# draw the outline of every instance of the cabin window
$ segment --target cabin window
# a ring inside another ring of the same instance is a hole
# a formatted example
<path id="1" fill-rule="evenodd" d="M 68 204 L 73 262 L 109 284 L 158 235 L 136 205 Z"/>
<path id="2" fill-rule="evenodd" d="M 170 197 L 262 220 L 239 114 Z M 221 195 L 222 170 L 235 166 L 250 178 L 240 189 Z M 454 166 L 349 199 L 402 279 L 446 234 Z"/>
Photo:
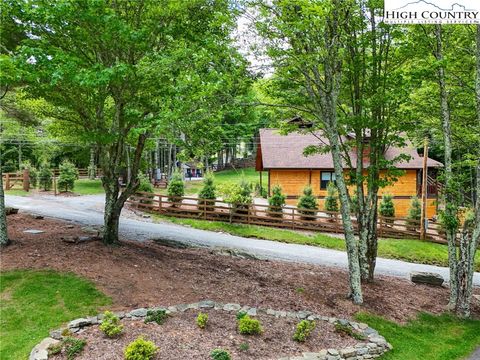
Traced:
<path id="1" fill-rule="evenodd" d="M 324 171 L 322 171 L 321 174 L 320 189 L 327 189 L 328 184 L 330 181 L 335 182 L 336 179 L 335 174 L 334 172 Z"/>

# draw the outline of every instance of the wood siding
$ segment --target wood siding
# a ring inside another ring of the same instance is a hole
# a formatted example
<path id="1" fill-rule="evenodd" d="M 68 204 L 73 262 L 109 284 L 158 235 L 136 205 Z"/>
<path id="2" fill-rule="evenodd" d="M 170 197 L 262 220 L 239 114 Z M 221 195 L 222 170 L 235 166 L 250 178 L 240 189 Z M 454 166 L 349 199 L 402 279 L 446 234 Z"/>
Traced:
<path id="1" fill-rule="evenodd" d="M 281 186 L 283 191 L 290 198 L 286 202 L 291 205 L 296 205 L 297 199 L 302 193 L 304 187 L 310 183 L 315 195 L 319 197 L 319 205 L 320 209 L 324 208 L 322 197 L 327 196 L 327 191 L 320 189 L 320 170 L 269 170 L 269 182 L 272 187 L 277 184 Z M 404 175 L 398 178 L 395 183 L 380 190 L 380 195 L 387 193 L 392 194 L 394 197 L 396 216 L 402 217 L 407 215 L 410 204 L 411 198 L 417 195 L 417 170 L 406 170 Z M 431 217 L 437 213 L 436 199 L 428 199 L 427 204 L 427 216 Z M 350 192 L 354 191 L 353 187 L 349 187 Z"/>

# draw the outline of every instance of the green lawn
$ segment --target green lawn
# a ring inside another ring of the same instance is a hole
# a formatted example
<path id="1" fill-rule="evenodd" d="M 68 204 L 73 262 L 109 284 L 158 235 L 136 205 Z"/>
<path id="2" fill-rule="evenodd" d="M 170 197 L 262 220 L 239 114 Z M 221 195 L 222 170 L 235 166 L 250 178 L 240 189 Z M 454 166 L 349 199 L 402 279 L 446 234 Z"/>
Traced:
<path id="1" fill-rule="evenodd" d="M 80 179 L 75 181 L 75 185 L 74 192 L 75 193 L 82 195 L 89 195 L 100 194 L 104 193 L 104 191 L 101 180 L 99 179 L 92 180 L 86 179 Z"/>
<path id="2" fill-rule="evenodd" d="M 154 219 L 163 220 L 204 230 L 225 232 L 233 235 L 278 241 L 288 243 L 311 245 L 332 249 L 341 250 L 345 250 L 345 243 L 343 239 L 318 233 L 316 234 L 311 234 L 293 231 L 253 225 L 235 224 L 226 223 L 193 219 L 186 219 L 162 216 L 153 214 Z M 443 266 L 448 266 L 448 250 L 445 245 L 415 240 L 379 239 L 378 255 L 381 257 L 402 260 L 410 262 Z M 476 271 L 480 271 L 480 252 L 476 253 Z"/>
<path id="3" fill-rule="evenodd" d="M 9 190 L 5 191 L 6 196 L 7 195 L 24 196 L 28 196 L 29 194 L 29 192 L 19 189 L 11 189 L 13 190 Z"/>
<path id="4" fill-rule="evenodd" d="M 33 346 L 49 334 L 49 330 L 58 328 L 61 324 L 82 316 L 98 313 L 100 307 L 110 304 L 111 300 L 97 290 L 93 284 L 72 274 L 49 271 L 12 271 L 0 273 L 0 359 L 26 359 Z"/>
<path id="5" fill-rule="evenodd" d="M 418 318 L 402 325 L 386 320 L 380 317 L 368 314 L 358 314 L 357 319 L 368 324 L 377 330 L 392 344 L 394 349 L 380 359 L 385 360 L 449 360 L 462 359 L 471 354 L 476 347 L 480 346 L 480 321 L 469 320 L 467 321 L 459 320 L 447 314 L 436 316 L 428 314 L 419 314 Z"/>

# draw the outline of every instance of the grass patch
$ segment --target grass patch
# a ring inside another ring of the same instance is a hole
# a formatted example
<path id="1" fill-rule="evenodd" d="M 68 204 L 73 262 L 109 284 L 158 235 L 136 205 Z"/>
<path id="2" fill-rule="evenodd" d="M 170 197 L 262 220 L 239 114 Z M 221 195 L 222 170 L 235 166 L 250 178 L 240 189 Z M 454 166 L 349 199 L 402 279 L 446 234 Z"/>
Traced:
<path id="1" fill-rule="evenodd" d="M 11 190 L 6 190 L 5 193 L 6 195 L 23 196 L 27 196 L 31 193 L 20 189 L 13 189 Z"/>
<path id="2" fill-rule="evenodd" d="M 358 320 L 367 323 L 374 328 L 392 344 L 394 349 L 382 357 L 382 360 L 388 360 L 392 359 L 399 360 L 448 360 L 461 359 L 471 354 L 476 347 L 480 345 L 480 321 L 470 320 L 460 320 L 450 315 L 446 314 L 435 316 L 423 313 L 418 315 L 417 319 L 411 321 L 404 325 L 401 325 L 370 314 L 361 313 L 356 316 Z"/>
<path id="3" fill-rule="evenodd" d="M 223 232 L 238 236 L 263 239 L 295 244 L 310 245 L 331 249 L 340 250 L 345 251 L 345 242 L 343 238 L 338 238 L 319 233 L 310 234 L 294 231 L 254 225 L 237 224 L 191 219 L 176 218 L 153 214 L 153 219 L 163 220 L 182 225 L 186 225 L 198 229 L 212 231 Z M 410 262 L 448 267 L 448 249 L 445 245 L 417 240 L 380 239 L 378 247 L 378 256 L 385 258 L 396 259 Z M 476 271 L 480 271 L 480 252 L 476 252 L 475 265 Z"/>
<path id="4" fill-rule="evenodd" d="M 73 274 L 67 273 L 60 273 L 53 271 L 39 271 L 19 270 L 0 273 L 0 339 L 0 359 L 26 359 L 33 346 L 49 334 L 49 330 L 58 328 L 61 324 L 82 316 L 98 313 L 99 307 L 110 304 L 111 300 L 97 290 L 92 283 Z"/>
<path id="5" fill-rule="evenodd" d="M 88 195 L 103 194 L 104 192 L 104 188 L 103 188 L 101 180 L 97 179 L 93 180 L 85 179 L 80 179 L 75 181 L 74 193 L 76 193 L 82 195 Z"/>

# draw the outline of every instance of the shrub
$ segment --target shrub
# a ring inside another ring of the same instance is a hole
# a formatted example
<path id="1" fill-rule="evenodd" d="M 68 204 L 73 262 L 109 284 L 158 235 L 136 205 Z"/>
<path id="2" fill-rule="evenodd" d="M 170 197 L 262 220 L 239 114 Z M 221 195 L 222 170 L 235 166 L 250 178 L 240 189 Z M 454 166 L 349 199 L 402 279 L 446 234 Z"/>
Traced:
<path id="1" fill-rule="evenodd" d="M 395 215 L 395 209 L 393 201 L 393 196 L 390 194 L 384 194 L 382 197 L 382 201 L 380 202 L 379 211 L 380 215 L 384 217 L 394 217 Z M 388 223 L 393 223 L 393 219 L 386 219 L 385 222 Z"/>
<path id="2" fill-rule="evenodd" d="M 334 183 L 333 182 L 329 182 L 327 186 L 327 195 L 325 199 L 325 203 L 324 206 L 326 211 L 337 212 L 339 211 L 338 196 L 338 191 Z"/>
<path id="3" fill-rule="evenodd" d="M 64 344 L 68 360 L 72 360 L 73 359 L 82 351 L 86 344 L 86 341 L 82 339 L 79 339 L 71 337 L 68 337 L 63 340 L 63 344 Z"/>
<path id="4" fill-rule="evenodd" d="M 263 331 L 259 320 L 255 319 L 252 319 L 250 316 L 246 315 L 239 319 L 238 322 L 238 330 L 240 334 L 247 335 L 255 335 L 263 333 L 261 332 Z"/>
<path id="5" fill-rule="evenodd" d="M 302 219 L 307 220 L 314 220 L 313 216 L 315 215 L 318 208 L 317 200 L 313 194 L 313 190 L 310 186 L 306 186 L 303 191 L 303 195 L 299 198 L 298 207 L 305 210 L 299 210 L 299 213 L 306 216 L 302 216 Z"/>
<path id="6" fill-rule="evenodd" d="M 225 202 L 231 205 L 232 209 L 232 214 L 239 213 L 246 213 L 253 202 L 253 199 L 251 193 L 251 184 L 244 179 L 243 178 L 239 184 L 228 184 L 222 188 L 222 194 Z"/>
<path id="7" fill-rule="evenodd" d="M 149 360 L 153 359 L 154 355 L 158 350 L 158 348 L 153 342 L 144 340 L 141 336 L 132 342 L 126 347 L 124 352 L 125 360 Z"/>
<path id="8" fill-rule="evenodd" d="M 242 351 L 248 351 L 249 349 L 249 344 L 247 343 L 241 343 L 239 346 L 239 350 Z"/>
<path id="9" fill-rule="evenodd" d="M 216 188 L 214 184 L 214 174 L 208 171 L 205 175 L 203 182 L 203 186 L 198 195 L 199 199 L 198 203 L 203 209 L 204 204 L 206 211 L 212 211 L 215 204 L 216 196 Z M 203 201 L 205 200 L 213 200 L 211 201 Z"/>
<path id="10" fill-rule="evenodd" d="M 27 169 L 29 172 L 29 176 L 30 188 L 35 188 L 37 187 L 38 177 L 38 172 L 36 168 L 32 165 L 30 161 L 26 160 L 27 161 L 24 161 L 21 167 L 23 169 Z"/>
<path id="11" fill-rule="evenodd" d="M 146 323 L 155 322 L 159 325 L 161 325 L 165 322 L 168 317 L 166 310 L 162 309 L 158 309 L 156 310 L 148 310 L 144 322 Z"/>
<path id="12" fill-rule="evenodd" d="M 348 335 L 349 336 L 357 340 L 365 340 L 366 338 L 365 336 L 357 332 L 350 326 L 346 324 L 343 324 L 337 321 L 335 324 L 335 331 L 341 335 L 344 336 Z"/>
<path id="13" fill-rule="evenodd" d="M 272 189 L 272 195 L 268 200 L 269 205 L 268 210 L 270 212 L 269 215 L 273 217 L 283 217 L 283 207 L 285 204 L 286 197 L 283 193 L 282 195 L 282 190 L 280 186 L 279 185 L 275 185 Z"/>
<path id="14" fill-rule="evenodd" d="M 177 206 L 178 203 L 181 203 L 181 199 L 178 199 L 178 197 L 183 197 L 185 193 L 185 186 L 181 173 L 177 171 L 175 171 L 172 176 L 168 184 L 167 191 L 168 197 L 168 201 L 173 203 L 172 206 L 173 207 Z"/>
<path id="15" fill-rule="evenodd" d="M 260 182 L 256 182 L 255 185 L 254 190 L 255 192 L 255 196 L 258 196 L 266 199 L 268 196 L 268 192 L 266 188 L 262 186 L 261 186 Z"/>
<path id="16" fill-rule="evenodd" d="M 197 325 L 202 329 L 205 329 L 207 325 L 208 321 L 208 314 L 200 312 L 197 317 L 196 320 Z"/>
<path id="17" fill-rule="evenodd" d="M 409 230 L 414 230 L 418 228 L 419 227 L 418 222 L 421 218 L 421 203 L 417 196 L 415 196 L 411 198 L 411 200 L 410 207 L 408 211 L 407 218 L 407 226 Z"/>
<path id="18" fill-rule="evenodd" d="M 243 311 L 239 311 L 238 313 L 237 311 L 236 318 L 238 320 L 239 320 L 245 317 L 246 315 L 247 317 L 247 312 Z"/>
<path id="19" fill-rule="evenodd" d="M 52 187 L 52 180 L 53 174 L 46 164 L 44 164 L 40 169 L 38 176 L 38 179 L 39 187 L 45 191 L 49 191 Z"/>
<path id="20" fill-rule="evenodd" d="M 110 337 L 114 337 L 120 335 L 123 330 L 123 326 L 124 325 L 120 324 L 120 320 L 118 316 L 109 311 L 105 311 L 104 316 L 104 317 L 100 326 L 100 330 L 107 336 Z"/>
<path id="21" fill-rule="evenodd" d="M 154 192 L 154 188 L 152 184 L 147 176 L 143 174 L 139 174 L 138 176 L 139 180 L 139 186 L 137 190 L 139 192 L 153 194 Z M 142 199 L 141 198 L 140 203 L 145 204 L 150 204 L 154 201 L 150 200 L 146 200 L 152 198 L 153 200 L 154 195 L 151 196 L 146 194 L 144 194 L 141 196 L 148 199 Z"/>
<path id="22" fill-rule="evenodd" d="M 221 349 L 214 349 L 210 354 L 211 359 L 214 360 L 231 360 L 231 356 L 228 351 Z"/>
<path id="23" fill-rule="evenodd" d="M 73 190 L 75 181 L 78 179 L 78 171 L 73 163 L 66 160 L 60 164 L 59 168 L 58 187 L 60 191 L 65 191 Z"/>
<path id="24" fill-rule="evenodd" d="M 49 356 L 59 354 L 63 348 L 63 344 L 64 343 L 60 342 L 56 344 L 52 344 L 48 347 L 47 351 Z"/>
<path id="25" fill-rule="evenodd" d="M 311 332 L 315 329 L 316 325 L 315 321 L 303 320 L 297 325 L 296 330 L 293 336 L 293 340 L 294 340 L 298 342 L 305 342 L 308 337 L 310 336 Z"/>

